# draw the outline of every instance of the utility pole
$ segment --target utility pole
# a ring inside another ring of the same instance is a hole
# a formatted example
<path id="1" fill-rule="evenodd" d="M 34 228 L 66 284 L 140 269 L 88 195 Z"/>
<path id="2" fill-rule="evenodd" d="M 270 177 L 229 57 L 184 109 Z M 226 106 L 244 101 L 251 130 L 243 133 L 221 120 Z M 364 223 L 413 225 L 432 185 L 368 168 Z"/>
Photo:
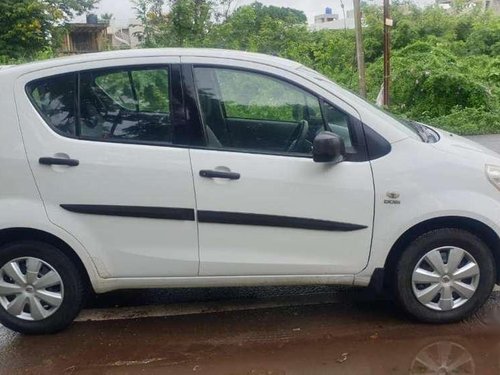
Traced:
<path id="1" fill-rule="evenodd" d="M 383 95 L 383 105 L 388 106 L 390 102 L 390 94 L 391 72 L 390 60 L 391 56 L 390 35 L 390 29 L 393 25 L 393 21 L 390 17 L 390 0 L 384 0 L 384 11 L 383 9 L 384 17 L 384 72 Z"/>
<path id="2" fill-rule="evenodd" d="M 367 90 L 366 89 L 366 77 L 365 70 L 364 53 L 362 32 L 361 13 L 360 0 L 353 0 L 354 10 L 355 25 L 356 37 L 356 53 L 358 70 L 359 84 L 359 89 L 361 97 L 366 97 Z"/>
<path id="3" fill-rule="evenodd" d="M 342 0 L 340 0 L 341 8 L 343 13 L 344 23 L 344 32 L 347 32 L 346 17 L 345 6 Z"/>

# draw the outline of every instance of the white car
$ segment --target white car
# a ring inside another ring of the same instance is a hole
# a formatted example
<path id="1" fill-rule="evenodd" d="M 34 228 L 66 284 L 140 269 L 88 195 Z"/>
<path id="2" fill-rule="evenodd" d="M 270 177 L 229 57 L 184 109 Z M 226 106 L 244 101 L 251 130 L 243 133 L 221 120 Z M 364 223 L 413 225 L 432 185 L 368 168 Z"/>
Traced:
<path id="1" fill-rule="evenodd" d="M 154 49 L 104 53 L 65 58 L 7 68 L 0 70 L 0 193 L 0 323 L 14 330 L 28 334 L 56 332 L 68 326 L 80 311 L 87 291 L 103 292 L 128 288 L 151 288 L 321 284 L 368 285 L 392 290 L 403 308 L 422 322 L 453 322 L 469 316 L 486 301 L 500 275 L 500 156 L 460 137 L 416 123 L 399 121 L 302 65 L 276 57 L 232 51 L 197 49 Z"/>

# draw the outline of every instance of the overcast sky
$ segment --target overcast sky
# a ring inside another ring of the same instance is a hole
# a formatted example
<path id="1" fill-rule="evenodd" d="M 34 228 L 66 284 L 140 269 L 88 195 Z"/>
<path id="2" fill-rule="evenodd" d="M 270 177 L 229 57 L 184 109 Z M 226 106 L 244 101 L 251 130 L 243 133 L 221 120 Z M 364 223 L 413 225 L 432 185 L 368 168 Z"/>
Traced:
<path id="1" fill-rule="evenodd" d="M 260 2 L 269 5 L 282 6 L 296 8 L 304 11 L 308 17 L 310 22 L 312 23 L 315 15 L 324 13 L 325 7 L 330 7 L 334 9 L 334 13 L 338 13 L 342 17 L 341 5 L 341 0 L 260 0 Z M 117 22 L 120 23 L 126 24 L 130 18 L 135 18 L 132 1 L 128 0 L 101 0 L 98 10 L 95 13 L 99 14 L 104 13 L 112 13 Z M 345 5 L 346 10 L 353 9 L 352 0 L 343 0 Z M 245 5 L 253 2 L 253 0 L 236 0 L 236 5 Z M 415 0 L 415 2 L 422 4 L 428 4 L 433 2 L 433 0 Z M 368 0 L 370 1 L 379 2 L 378 0 Z"/>

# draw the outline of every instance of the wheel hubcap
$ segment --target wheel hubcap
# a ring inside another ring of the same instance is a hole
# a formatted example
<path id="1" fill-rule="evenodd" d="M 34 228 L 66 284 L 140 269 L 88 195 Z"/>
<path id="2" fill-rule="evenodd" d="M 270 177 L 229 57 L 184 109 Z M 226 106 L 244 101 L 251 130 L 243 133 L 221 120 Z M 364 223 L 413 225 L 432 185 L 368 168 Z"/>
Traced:
<path id="1" fill-rule="evenodd" d="M 455 309 L 463 305 L 475 294 L 479 282 L 480 270 L 476 260 L 466 251 L 457 247 L 440 247 L 430 251 L 419 260 L 412 274 L 412 285 L 413 291 L 418 301 L 427 307 L 434 310 L 447 311 Z"/>
<path id="2" fill-rule="evenodd" d="M 49 264 L 37 258 L 31 257 L 24 257 L 15 259 L 5 264 L 0 270 L 0 305 L 11 315 L 21 319 L 35 321 L 44 319 L 50 316 L 56 312 L 60 306 L 63 300 L 64 291 L 62 279 L 56 270 Z"/>

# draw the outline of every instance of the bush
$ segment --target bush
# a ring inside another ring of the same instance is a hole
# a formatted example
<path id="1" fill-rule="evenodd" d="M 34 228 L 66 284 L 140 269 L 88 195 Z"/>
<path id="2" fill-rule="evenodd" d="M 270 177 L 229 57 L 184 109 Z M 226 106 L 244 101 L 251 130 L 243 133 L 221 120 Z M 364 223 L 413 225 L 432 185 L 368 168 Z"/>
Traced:
<path id="1" fill-rule="evenodd" d="M 462 135 L 491 134 L 500 134 L 500 110 L 496 110 L 490 111 L 483 108 L 455 108 L 450 114 L 443 116 L 425 120 L 423 120 L 427 123 L 454 133 Z"/>

